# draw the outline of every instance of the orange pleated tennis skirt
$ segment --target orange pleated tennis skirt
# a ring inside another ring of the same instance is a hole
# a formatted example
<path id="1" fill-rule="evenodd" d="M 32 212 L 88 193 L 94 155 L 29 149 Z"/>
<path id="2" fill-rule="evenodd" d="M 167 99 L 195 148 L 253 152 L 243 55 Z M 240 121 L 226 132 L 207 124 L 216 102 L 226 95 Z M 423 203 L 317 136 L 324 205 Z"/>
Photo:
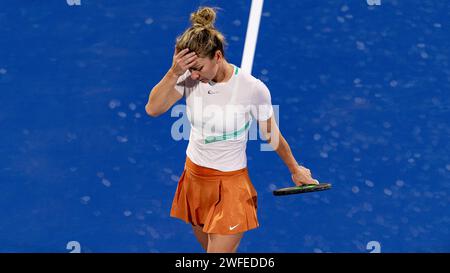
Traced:
<path id="1" fill-rule="evenodd" d="M 178 183 L 171 209 L 170 216 L 177 218 L 196 226 L 202 226 L 205 233 L 228 234 L 234 234 L 257 228 L 259 224 L 257 217 L 257 193 L 250 180 L 247 167 L 239 170 L 225 172 L 218 170 L 197 165 L 186 156 L 185 166 Z"/>

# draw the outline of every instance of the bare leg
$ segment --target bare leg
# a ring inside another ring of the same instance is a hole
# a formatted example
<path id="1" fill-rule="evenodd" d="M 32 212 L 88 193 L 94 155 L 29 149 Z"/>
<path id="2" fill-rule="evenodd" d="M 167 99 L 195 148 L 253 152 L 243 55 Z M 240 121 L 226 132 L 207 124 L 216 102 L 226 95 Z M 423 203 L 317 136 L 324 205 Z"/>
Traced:
<path id="1" fill-rule="evenodd" d="M 193 231 L 197 239 L 200 243 L 204 250 L 207 251 L 208 247 L 208 234 L 202 231 L 202 227 L 200 226 L 198 226 L 192 225 Z"/>
<path id="2" fill-rule="evenodd" d="M 209 253 L 234 253 L 236 252 L 239 245 L 240 241 L 243 236 L 244 232 L 236 234 L 228 235 L 213 234 L 209 234 L 208 246 L 207 251 Z"/>

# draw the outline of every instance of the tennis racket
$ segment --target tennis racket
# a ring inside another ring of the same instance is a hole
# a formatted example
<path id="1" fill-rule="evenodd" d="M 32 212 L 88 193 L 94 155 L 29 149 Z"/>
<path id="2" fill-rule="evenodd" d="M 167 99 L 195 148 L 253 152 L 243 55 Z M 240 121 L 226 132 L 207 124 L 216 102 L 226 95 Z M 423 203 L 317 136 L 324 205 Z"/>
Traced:
<path id="1" fill-rule="evenodd" d="M 319 184 L 310 184 L 298 186 L 282 188 L 274 190 L 273 194 L 277 196 L 283 195 L 287 195 L 304 193 L 320 191 L 327 190 L 331 188 L 331 184 L 329 183 L 321 183 Z"/>

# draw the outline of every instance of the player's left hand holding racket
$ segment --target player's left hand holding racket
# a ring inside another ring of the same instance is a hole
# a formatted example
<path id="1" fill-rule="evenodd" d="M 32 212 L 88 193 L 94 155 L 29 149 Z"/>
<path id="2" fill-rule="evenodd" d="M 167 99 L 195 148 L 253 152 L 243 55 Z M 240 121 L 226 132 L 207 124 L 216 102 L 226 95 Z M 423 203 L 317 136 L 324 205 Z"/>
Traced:
<path id="1" fill-rule="evenodd" d="M 280 196 L 303 193 L 321 191 L 326 190 L 331 188 L 331 184 L 327 183 L 319 183 L 319 181 L 313 178 L 312 178 L 310 170 L 302 166 L 298 166 L 291 175 L 292 179 L 296 186 L 277 189 L 273 191 L 273 195 Z"/>
<path id="2" fill-rule="evenodd" d="M 315 179 L 312 178 L 311 171 L 308 169 L 302 166 L 298 165 L 296 169 L 292 174 L 291 176 L 292 180 L 295 184 L 297 186 L 312 184 L 319 184 L 319 181 Z"/>

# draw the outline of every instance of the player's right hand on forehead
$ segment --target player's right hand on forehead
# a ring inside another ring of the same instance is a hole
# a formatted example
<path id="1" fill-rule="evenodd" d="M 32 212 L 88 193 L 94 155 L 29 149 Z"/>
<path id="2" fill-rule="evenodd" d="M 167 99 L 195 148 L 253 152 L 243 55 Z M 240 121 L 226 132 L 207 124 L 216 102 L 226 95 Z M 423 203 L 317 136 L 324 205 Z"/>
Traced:
<path id="1" fill-rule="evenodd" d="M 194 65 L 197 59 L 197 55 L 194 51 L 190 51 L 188 50 L 190 49 L 186 48 L 178 52 L 175 48 L 172 66 L 170 69 L 175 75 L 180 76 L 184 74 L 188 69 Z"/>

